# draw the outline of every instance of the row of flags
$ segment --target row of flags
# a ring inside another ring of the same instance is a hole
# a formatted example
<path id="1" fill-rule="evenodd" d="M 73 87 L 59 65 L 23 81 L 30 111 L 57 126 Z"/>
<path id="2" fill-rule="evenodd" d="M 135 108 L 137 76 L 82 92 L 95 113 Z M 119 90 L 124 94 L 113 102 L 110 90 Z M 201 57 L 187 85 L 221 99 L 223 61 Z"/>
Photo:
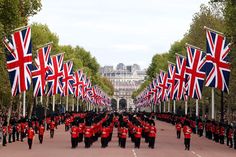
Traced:
<path id="1" fill-rule="evenodd" d="M 205 81 L 205 86 L 216 88 L 224 92 L 229 93 L 229 85 L 230 67 L 229 58 L 228 54 L 230 50 L 230 45 L 226 40 L 226 38 L 223 34 L 209 28 L 205 27 L 206 31 L 206 53 L 199 48 L 189 44 L 186 44 L 186 49 L 187 53 L 186 57 L 176 53 L 176 64 L 168 62 L 168 68 L 167 72 L 160 70 L 160 72 L 145 90 L 136 97 L 136 102 L 135 102 L 137 106 L 148 106 L 151 104 L 155 104 L 172 100 L 183 100 L 187 101 L 188 97 L 198 100 L 202 98 L 202 92 Z"/>
<path id="2" fill-rule="evenodd" d="M 3 42 L 5 46 L 8 51 L 6 54 L 7 58 L 7 68 L 9 75 L 11 86 L 11 90 L 12 96 L 16 96 L 16 95 L 25 91 L 29 90 L 32 81 L 33 83 L 34 97 L 43 96 L 52 96 L 58 94 L 62 96 L 74 95 L 74 97 L 79 98 L 84 101 L 100 105 L 110 105 L 111 101 L 107 94 L 104 92 L 96 85 L 92 86 L 90 78 L 80 69 L 74 72 L 73 69 L 73 61 L 64 61 L 64 53 L 59 54 L 50 56 L 52 46 L 51 42 L 40 47 L 37 51 L 37 56 L 35 59 L 33 65 L 32 52 L 31 28 L 28 26 L 20 30 L 15 32 L 8 38 L 4 36 Z"/>

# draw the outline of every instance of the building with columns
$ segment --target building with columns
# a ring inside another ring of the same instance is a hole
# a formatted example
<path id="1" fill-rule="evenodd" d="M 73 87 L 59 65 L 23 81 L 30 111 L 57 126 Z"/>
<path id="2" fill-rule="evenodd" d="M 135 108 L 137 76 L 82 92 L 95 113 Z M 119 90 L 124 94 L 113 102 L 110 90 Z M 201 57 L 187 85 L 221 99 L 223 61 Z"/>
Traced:
<path id="1" fill-rule="evenodd" d="M 127 65 L 127 66 L 122 63 L 119 63 L 115 68 L 112 66 L 105 66 L 100 68 L 100 72 L 102 76 L 107 77 L 112 83 L 114 87 L 114 94 L 112 102 L 112 105 L 113 109 L 121 110 L 124 109 L 134 109 L 134 105 L 133 100 L 131 96 L 132 96 L 133 91 L 137 90 L 142 83 L 143 83 L 146 76 L 146 70 L 144 69 L 142 70 L 139 65 L 135 64 L 131 65 Z"/>

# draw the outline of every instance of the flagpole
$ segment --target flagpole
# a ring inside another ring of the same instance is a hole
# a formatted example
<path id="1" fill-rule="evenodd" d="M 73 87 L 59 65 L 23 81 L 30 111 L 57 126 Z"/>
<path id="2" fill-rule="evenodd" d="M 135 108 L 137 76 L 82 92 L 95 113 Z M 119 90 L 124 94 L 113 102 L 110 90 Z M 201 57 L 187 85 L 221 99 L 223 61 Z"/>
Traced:
<path id="1" fill-rule="evenodd" d="M 174 114 L 176 114 L 176 102 L 177 101 L 173 100 L 173 106 Z"/>
<path id="2" fill-rule="evenodd" d="M 66 97 L 66 111 L 68 111 L 68 94 Z"/>
<path id="3" fill-rule="evenodd" d="M 166 111 L 165 100 L 164 103 L 163 111 L 165 114 Z"/>
<path id="4" fill-rule="evenodd" d="M 168 102 L 168 112 L 170 112 L 170 99 Z"/>
<path id="5" fill-rule="evenodd" d="M 43 103 L 43 96 L 40 96 L 40 102 L 42 106 Z"/>
<path id="6" fill-rule="evenodd" d="M 72 106 L 72 111 L 74 111 L 74 99 L 73 97 Z"/>
<path id="7" fill-rule="evenodd" d="M 161 102 L 159 105 L 159 111 L 161 114 Z"/>
<path id="8" fill-rule="evenodd" d="M 214 89 L 213 87 L 211 91 L 212 93 L 212 116 L 211 114 L 212 121 L 214 119 L 215 115 L 215 108 L 214 95 Z"/>
<path id="9" fill-rule="evenodd" d="M 186 99 L 185 104 L 185 115 L 189 114 L 188 113 L 188 104 Z"/>
<path id="10" fill-rule="evenodd" d="M 78 113 L 79 109 L 78 98 L 77 96 L 76 100 L 77 98 L 77 109 L 76 109 Z"/>
<path id="11" fill-rule="evenodd" d="M 26 101 L 26 91 L 24 91 L 23 94 L 23 117 L 27 116 L 26 115 L 26 103 L 25 105 Z"/>
<path id="12" fill-rule="evenodd" d="M 52 109 L 54 113 L 55 110 L 55 95 L 53 95 L 53 104 Z"/>
<path id="13" fill-rule="evenodd" d="M 199 115 L 199 106 L 198 99 L 196 99 L 196 116 L 198 119 Z"/>
<path id="14" fill-rule="evenodd" d="M 38 105 L 38 97 L 36 95 L 35 100 L 35 104 Z"/>

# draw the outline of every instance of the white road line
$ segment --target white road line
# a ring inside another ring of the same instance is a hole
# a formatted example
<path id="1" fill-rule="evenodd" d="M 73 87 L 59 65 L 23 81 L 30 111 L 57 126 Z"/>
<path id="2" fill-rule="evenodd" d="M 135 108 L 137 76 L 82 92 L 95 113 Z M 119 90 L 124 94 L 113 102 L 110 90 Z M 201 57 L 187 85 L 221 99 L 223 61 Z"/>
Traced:
<path id="1" fill-rule="evenodd" d="M 202 157 L 202 156 L 193 151 L 191 151 L 192 153 L 198 157 Z"/>
<path id="2" fill-rule="evenodd" d="M 132 149 L 132 150 L 134 157 L 137 157 L 137 155 L 134 149 Z"/>
<path id="3" fill-rule="evenodd" d="M 195 155 L 196 153 L 194 151 L 190 151 Z"/>

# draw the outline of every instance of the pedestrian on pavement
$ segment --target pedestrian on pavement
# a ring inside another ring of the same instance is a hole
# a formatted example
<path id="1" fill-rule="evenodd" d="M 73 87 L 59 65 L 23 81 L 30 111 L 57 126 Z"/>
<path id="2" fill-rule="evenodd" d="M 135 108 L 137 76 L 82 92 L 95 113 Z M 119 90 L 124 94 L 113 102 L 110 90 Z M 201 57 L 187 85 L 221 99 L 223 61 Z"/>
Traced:
<path id="1" fill-rule="evenodd" d="M 231 125 L 229 128 L 228 137 L 229 143 L 229 147 L 232 148 L 233 146 L 233 129 Z"/>
<path id="2" fill-rule="evenodd" d="M 192 131 L 191 127 L 189 126 L 189 122 L 186 121 L 183 128 L 183 131 L 185 138 L 184 137 L 185 150 L 189 150 L 190 148 L 190 142 Z"/>
<path id="3" fill-rule="evenodd" d="M 33 139 L 35 134 L 34 130 L 30 124 L 28 131 L 28 145 L 30 150 L 32 147 Z"/>
<path id="4" fill-rule="evenodd" d="M 156 134 L 157 130 L 156 129 L 154 120 L 151 120 L 150 124 L 148 137 L 149 147 L 150 148 L 154 149 Z"/>

